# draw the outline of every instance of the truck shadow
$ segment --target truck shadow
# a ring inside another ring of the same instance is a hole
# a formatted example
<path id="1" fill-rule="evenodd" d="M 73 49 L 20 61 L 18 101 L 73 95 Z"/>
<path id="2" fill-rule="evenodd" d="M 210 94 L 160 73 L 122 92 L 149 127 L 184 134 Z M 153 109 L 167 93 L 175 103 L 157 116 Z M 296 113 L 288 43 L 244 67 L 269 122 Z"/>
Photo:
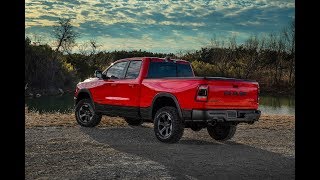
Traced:
<path id="1" fill-rule="evenodd" d="M 103 144 L 108 145 L 117 150 L 123 152 L 139 156 L 146 159 L 159 163 L 164 166 L 171 176 L 178 179 L 186 179 L 192 177 L 200 179 L 214 179 L 212 178 L 226 179 L 295 179 L 295 159 L 286 157 L 282 155 L 235 142 L 232 141 L 224 143 L 220 143 L 213 140 L 209 141 L 196 139 L 192 139 L 184 137 L 176 144 L 167 144 L 159 142 L 156 138 L 152 128 L 139 127 L 121 128 L 85 128 L 81 127 L 80 130 L 96 141 Z"/>

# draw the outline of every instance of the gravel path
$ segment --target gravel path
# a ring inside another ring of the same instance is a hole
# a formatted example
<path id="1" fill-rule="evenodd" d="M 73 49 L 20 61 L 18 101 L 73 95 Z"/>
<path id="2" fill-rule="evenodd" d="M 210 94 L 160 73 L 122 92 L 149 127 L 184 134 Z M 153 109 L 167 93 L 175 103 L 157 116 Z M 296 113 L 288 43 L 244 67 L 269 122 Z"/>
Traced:
<path id="1" fill-rule="evenodd" d="M 205 129 L 196 132 L 186 129 L 183 137 L 177 144 L 165 144 L 158 141 L 154 135 L 152 124 L 146 123 L 138 127 L 107 127 L 85 128 L 77 126 L 71 127 L 59 127 L 55 126 L 43 127 L 32 127 L 26 128 L 25 135 L 26 148 L 25 153 L 25 169 L 26 179 L 218 179 L 295 179 L 294 130 L 294 122 L 289 125 L 275 121 L 276 125 L 267 125 L 259 122 L 255 125 L 239 125 L 235 136 L 231 141 L 220 143 L 210 138 Z"/>

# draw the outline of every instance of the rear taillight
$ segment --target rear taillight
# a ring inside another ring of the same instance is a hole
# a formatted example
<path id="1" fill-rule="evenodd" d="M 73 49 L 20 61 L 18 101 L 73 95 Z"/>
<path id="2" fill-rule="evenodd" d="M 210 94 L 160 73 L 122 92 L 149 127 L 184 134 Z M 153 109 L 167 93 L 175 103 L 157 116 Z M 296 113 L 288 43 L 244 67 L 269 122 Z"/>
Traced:
<path id="1" fill-rule="evenodd" d="M 208 85 L 200 85 L 198 88 L 198 90 L 196 96 L 196 101 L 201 101 L 206 102 L 208 99 Z"/>

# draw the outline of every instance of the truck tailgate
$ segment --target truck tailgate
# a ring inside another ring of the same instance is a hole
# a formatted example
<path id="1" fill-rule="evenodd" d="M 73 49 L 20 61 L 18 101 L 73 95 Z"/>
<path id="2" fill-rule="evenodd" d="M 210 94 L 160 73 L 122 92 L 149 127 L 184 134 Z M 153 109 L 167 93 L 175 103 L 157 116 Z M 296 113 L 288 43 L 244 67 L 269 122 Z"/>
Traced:
<path id="1" fill-rule="evenodd" d="M 258 95 L 259 87 L 257 82 L 253 82 L 249 81 L 232 79 L 225 79 L 221 80 L 217 79 L 211 79 L 207 79 L 208 89 L 208 100 L 204 107 L 211 109 L 258 109 Z"/>

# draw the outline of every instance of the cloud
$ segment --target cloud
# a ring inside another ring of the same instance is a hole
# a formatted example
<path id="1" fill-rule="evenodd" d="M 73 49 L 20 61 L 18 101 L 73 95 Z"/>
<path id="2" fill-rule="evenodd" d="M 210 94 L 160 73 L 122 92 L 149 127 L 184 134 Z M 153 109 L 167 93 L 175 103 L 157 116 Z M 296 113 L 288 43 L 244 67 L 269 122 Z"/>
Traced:
<path id="1" fill-rule="evenodd" d="M 241 22 L 237 24 L 244 26 L 254 25 L 258 25 L 261 23 L 258 21 L 249 21 L 245 22 Z"/>
<path id="2" fill-rule="evenodd" d="M 190 50 L 194 49 L 194 43 L 199 46 L 200 46 L 204 45 L 200 42 L 199 41 L 198 42 L 196 37 L 186 36 L 182 36 L 182 38 L 175 39 L 173 38 L 168 37 L 164 39 L 155 39 L 152 37 L 148 35 L 144 35 L 143 38 L 139 39 L 135 38 L 119 38 L 107 37 L 99 38 L 99 41 L 102 45 L 101 49 L 104 49 L 110 51 L 122 49 L 125 50 L 138 50 L 140 49 L 148 51 L 165 52 L 176 52 L 182 50 Z M 195 42 L 193 43 L 189 43 L 190 40 Z"/>
<path id="3" fill-rule="evenodd" d="M 128 3 L 124 1 L 118 1 L 114 2 L 110 1 L 79 1 L 75 0 L 65 1 L 61 2 L 61 1 L 50 0 L 45 2 L 45 4 L 41 1 L 33 2 L 35 1 L 26 1 L 26 18 L 31 19 L 39 19 L 41 15 L 49 15 L 57 17 L 55 18 L 64 17 L 69 17 L 75 19 L 74 25 L 78 27 L 83 23 L 89 21 L 93 21 L 105 24 L 107 25 L 126 22 L 144 25 L 156 24 L 169 25 L 177 24 L 183 26 L 200 26 L 204 24 L 200 22 L 183 22 L 169 21 L 170 18 L 166 19 L 162 18 L 156 18 L 155 15 L 158 10 L 155 6 L 151 6 L 150 2 L 146 1 L 136 1 L 139 6 L 138 6 L 131 1 Z M 167 13 L 169 13 L 180 7 L 176 6 L 172 7 L 171 6 L 167 9 L 163 9 L 163 11 L 157 14 L 167 18 Z M 36 25 L 43 26 L 47 26 L 51 24 L 46 23 L 42 23 L 42 21 L 35 21 L 29 25 L 29 21 L 26 21 L 26 26 Z M 144 20 L 145 15 L 152 16 L 149 18 Z M 56 22 L 53 20 L 47 20 L 49 21 Z"/>
<path id="4" fill-rule="evenodd" d="M 202 40 L 211 38 L 213 34 L 218 34 L 222 37 L 227 37 L 231 35 L 229 32 L 237 32 L 244 38 L 246 34 L 267 33 L 278 29 L 286 25 L 294 16 L 295 0 L 215 0 L 182 0 L 172 1 L 164 0 L 162 1 L 122 0 L 39 0 L 25 0 L 25 28 L 28 29 L 28 33 L 48 33 L 48 30 L 57 22 L 58 18 L 71 18 L 73 24 L 82 35 L 82 39 L 87 39 L 93 37 L 98 37 L 111 40 L 112 43 L 121 44 L 128 39 L 137 47 L 144 44 L 146 48 L 154 47 L 159 49 L 164 43 L 151 43 L 149 47 L 146 43 L 141 43 L 144 39 L 147 34 L 150 40 L 162 42 L 170 41 L 170 45 L 177 48 L 183 47 L 182 41 L 190 47 L 199 48 Z M 179 40 L 179 43 L 173 43 L 174 40 Z"/>

